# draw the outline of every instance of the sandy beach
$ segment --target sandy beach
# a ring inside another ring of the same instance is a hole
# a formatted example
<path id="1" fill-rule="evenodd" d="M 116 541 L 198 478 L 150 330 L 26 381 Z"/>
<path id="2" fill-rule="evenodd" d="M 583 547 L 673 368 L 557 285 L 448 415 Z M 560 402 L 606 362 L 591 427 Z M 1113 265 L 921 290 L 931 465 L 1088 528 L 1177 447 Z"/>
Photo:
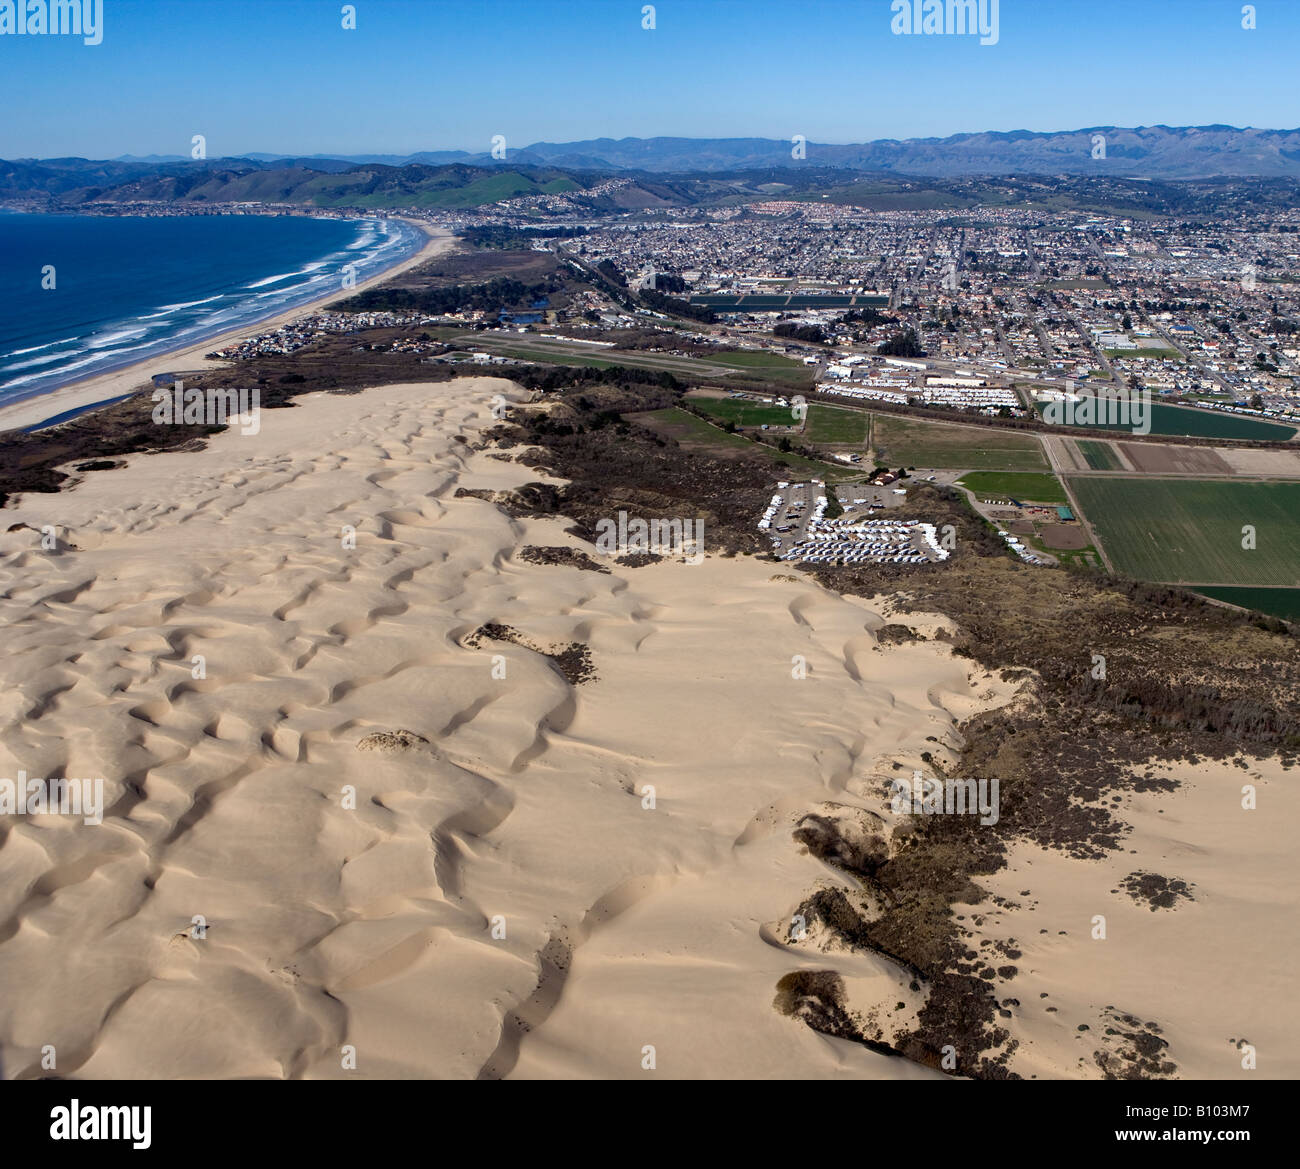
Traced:
<path id="1" fill-rule="evenodd" d="M 877 637 L 888 601 L 841 597 L 783 566 L 737 557 L 625 567 L 566 533 L 563 519 L 514 519 L 475 492 L 511 491 L 539 473 L 476 444 L 496 395 L 522 397 L 507 380 L 465 379 L 302 398 L 299 409 L 268 411 L 260 434 L 218 433 L 203 451 L 141 455 L 55 495 L 29 495 L 10 508 L 0 544 L 0 775 L 102 777 L 103 824 L 58 814 L 0 817 L 0 1075 L 81 1077 L 454 1078 L 939 1078 L 936 1070 L 818 1032 L 775 1008 L 777 982 L 793 972 L 837 971 L 853 1012 L 905 1030 L 923 1000 L 902 968 L 815 932 L 791 942 L 791 917 L 812 891 L 854 884 L 792 838 L 804 816 L 888 818 L 882 782 L 956 742 L 955 722 L 1012 700 L 1016 688 L 933 639 L 895 644 Z M 1181 1075 L 1234 1076 L 1237 1039 L 1267 1048 L 1272 1074 L 1297 1074 L 1294 1035 L 1275 1026 L 1295 946 L 1274 933 L 1295 907 L 1294 882 L 1280 886 L 1297 798 L 1268 767 L 1252 772 L 1270 812 L 1232 813 L 1247 771 L 1206 767 L 1184 791 L 1140 798 L 1128 852 L 1086 863 L 1026 848 L 988 886 L 1002 899 L 968 910 L 980 937 L 1024 951 L 998 990 L 1020 1044 L 1009 1067 L 1027 1077 L 1100 1077 L 1090 1052 L 1115 1010 L 1158 1025 Z M 1193 901 L 1154 911 L 1114 892 L 1126 873 L 1147 865 L 1194 882 Z M 610 571 L 536 562 L 528 546 L 579 550 Z M 552 655 L 585 653 L 587 680 L 566 678 Z M 1088 940 L 1092 914 L 1109 915 L 1111 941 Z M 911 626 L 931 634 L 945 619 L 908 616 Z M 44 526 L 57 529 L 58 550 L 41 548 Z"/>
<path id="2" fill-rule="evenodd" d="M 0 407 L 0 431 L 30 427 L 69 411 L 109 401 L 148 387 L 152 374 L 173 371 L 188 371 L 218 368 L 227 363 L 208 360 L 204 355 L 247 337 L 270 331 L 320 309 L 344 296 L 344 291 L 336 290 L 253 325 L 246 324 L 187 348 L 159 354 L 114 371 L 68 384 L 57 389 Z M 349 295 L 377 286 L 449 249 L 453 242 L 452 233 L 415 220 L 403 220 L 429 237 L 423 247 L 405 260 L 357 284 Z"/>

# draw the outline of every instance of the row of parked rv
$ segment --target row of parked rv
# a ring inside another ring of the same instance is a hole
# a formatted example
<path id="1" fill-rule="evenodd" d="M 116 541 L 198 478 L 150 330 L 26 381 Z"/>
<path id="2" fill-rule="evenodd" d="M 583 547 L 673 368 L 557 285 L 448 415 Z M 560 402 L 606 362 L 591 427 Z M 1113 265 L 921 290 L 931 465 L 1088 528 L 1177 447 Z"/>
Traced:
<path id="1" fill-rule="evenodd" d="M 826 520 L 817 513 L 808 525 L 806 536 L 778 555 L 781 560 L 798 560 L 810 563 L 839 563 L 843 564 L 874 563 L 917 564 L 948 559 L 948 551 L 939 547 L 935 526 L 919 522 L 872 519 L 842 519 Z"/>
<path id="2" fill-rule="evenodd" d="M 1038 556 L 1027 546 L 1010 532 L 999 530 L 998 535 L 1003 537 L 1011 549 L 1024 561 L 1031 564 L 1040 565 L 1047 563 Z"/>
<path id="3" fill-rule="evenodd" d="M 818 392 L 860 400 L 874 400 L 906 405 L 908 396 L 902 392 L 867 386 L 827 383 L 819 383 L 816 387 Z"/>

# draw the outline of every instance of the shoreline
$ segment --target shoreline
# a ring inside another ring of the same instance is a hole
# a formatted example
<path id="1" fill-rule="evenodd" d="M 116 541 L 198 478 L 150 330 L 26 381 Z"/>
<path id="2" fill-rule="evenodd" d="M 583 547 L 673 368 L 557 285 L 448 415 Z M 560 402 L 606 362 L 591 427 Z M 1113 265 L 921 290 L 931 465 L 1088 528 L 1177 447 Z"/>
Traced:
<path id="1" fill-rule="evenodd" d="M 0 433 L 32 430 L 63 422 L 124 399 L 146 388 L 153 373 L 211 371 L 229 363 L 207 358 L 203 355 L 257 333 L 267 332 L 322 309 L 324 305 L 346 295 L 337 289 L 262 320 L 249 322 L 193 344 L 168 350 L 126 365 L 0 406 Z M 413 254 L 358 283 L 347 295 L 355 295 L 419 265 L 448 249 L 454 238 L 450 232 L 403 216 L 395 216 L 427 237 L 421 247 Z"/>

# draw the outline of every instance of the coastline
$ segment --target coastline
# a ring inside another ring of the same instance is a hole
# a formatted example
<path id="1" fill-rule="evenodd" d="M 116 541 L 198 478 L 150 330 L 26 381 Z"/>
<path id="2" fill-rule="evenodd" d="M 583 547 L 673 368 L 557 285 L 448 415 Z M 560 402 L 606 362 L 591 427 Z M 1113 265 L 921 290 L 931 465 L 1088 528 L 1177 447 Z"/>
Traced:
<path id="1" fill-rule="evenodd" d="M 203 355 L 257 333 L 270 331 L 312 313 L 343 295 L 338 289 L 260 321 L 246 323 L 191 345 L 163 352 L 114 370 L 108 371 L 0 406 L 0 433 L 39 427 L 57 418 L 61 421 L 123 399 L 147 387 L 152 374 L 179 370 L 206 371 L 223 367 L 224 362 L 208 359 Z M 349 295 L 365 291 L 446 251 L 454 238 L 449 231 L 398 215 L 401 220 L 420 231 L 427 239 L 417 252 L 358 283 Z"/>

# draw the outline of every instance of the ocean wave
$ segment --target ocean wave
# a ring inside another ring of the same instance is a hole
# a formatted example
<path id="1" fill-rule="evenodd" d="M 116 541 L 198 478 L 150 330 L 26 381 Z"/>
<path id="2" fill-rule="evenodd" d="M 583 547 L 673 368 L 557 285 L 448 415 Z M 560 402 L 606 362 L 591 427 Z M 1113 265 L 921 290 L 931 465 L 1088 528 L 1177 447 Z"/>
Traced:
<path id="1" fill-rule="evenodd" d="M 15 350 L 7 354 L 0 355 L 0 359 L 5 359 L 39 351 L 79 340 L 76 336 L 49 342 L 37 346 Z"/>
<path id="2" fill-rule="evenodd" d="M 292 272 L 284 273 L 262 279 L 244 286 L 245 289 L 255 289 L 301 276 L 307 275 L 321 267 L 324 262 L 317 262 Z"/>
<path id="3" fill-rule="evenodd" d="M 95 353 L 84 356 L 81 360 L 72 362 L 58 370 L 56 374 L 40 372 L 7 381 L 0 385 L 0 393 L 43 380 L 52 376 L 63 378 L 71 372 L 94 365 L 104 365 L 107 359 L 103 353 Z M 137 346 L 127 347 L 117 351 L 112 356 L 150 348 L 149 344 Z"/>
<path id="4" fill-rule="evenodd" d="M 86 349 L 98 351 L 116 346 L 119 341 L 129 340 L 144 336 L 148 333 L 149 328 L 127 328 L 106 335 L 93 337 L 86 342 Z"/>
<path id="5" fill-rule="evenodd" d="M 56 362 L 64 359 L 70 355 L 66 353 L 56 353 L 13 364 L 0 368 L 0 375 L 24 369 Z"/>
<path id="6" fill-rule="evenodd" d="M 219 294 L 215 296 L 199 300 L 164 306 L 157 312 L 151 314 L 139 316 L 137 320 L 153 320 L 168 316 L 178 311 L 195 307 L 223 299 L 225 294 Z"/>

